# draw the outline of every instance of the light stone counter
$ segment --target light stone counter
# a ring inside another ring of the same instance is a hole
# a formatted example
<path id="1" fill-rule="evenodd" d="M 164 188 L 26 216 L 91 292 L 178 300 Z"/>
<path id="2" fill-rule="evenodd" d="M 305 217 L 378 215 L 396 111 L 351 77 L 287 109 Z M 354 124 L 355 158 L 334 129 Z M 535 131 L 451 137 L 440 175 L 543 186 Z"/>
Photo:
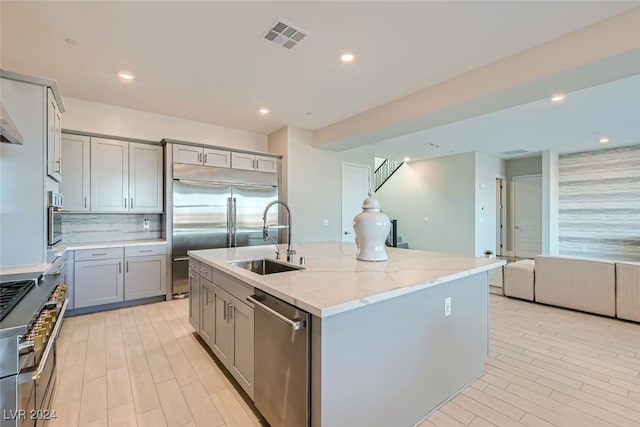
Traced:
<path id="1" fill-rule="evenodd" d="M 99 242 L 77 243 L 62 244 L 50 249 L 49 251 L 54 253 L 54 256 L 60 256 L 65 252 L 71 250 L 79 250 L 92 249 L 105 248 L 120 247 L 141 246 L 164 244 L 168 242 L 163 239 L 154 239 L 152 240 L 137 240 L 117 241 Z"/>
<path id="2" fill-rule="evenodd" d="M 262 276 L 233 265 L 228 261 L 245 260 L 265 257 L 275 259 L 275 249 L 273 245 L 189 251 L 188 254 L 196 259 L 313 314 L 322 318 L 345 312 L 374 303 L 379 302 L 480 273 L 504 265 L 506 261 L 403 249 L 387 248 L 389 260 L 381 262 L 356 261 L 356 244 L 332 241 L 298 244 L 294 244 L 296 265 L 300 256 L 306 257 L 305 269 Z M 286 258 L 286 245 L 280 245 L 281 258 Z"/>

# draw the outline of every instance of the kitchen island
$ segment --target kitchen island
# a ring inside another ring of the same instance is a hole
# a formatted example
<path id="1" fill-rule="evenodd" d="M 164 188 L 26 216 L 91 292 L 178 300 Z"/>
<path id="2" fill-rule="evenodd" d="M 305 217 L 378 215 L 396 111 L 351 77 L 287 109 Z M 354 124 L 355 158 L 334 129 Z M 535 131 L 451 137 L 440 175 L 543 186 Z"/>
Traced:
<path id="1" fill-rule="evenodd" d="M 215 284 L 217 275 L 239 281 L 251 288 L 259 289 L 310 313 L 310 426 L 413 426 L 481 375 L 488 352 L 488 270 L 505 265 L 503 261 L 410 250 L 388 248 L 389 260 L 384 262 L 357 261 L 355 244 L 338 242 L 316 242 L 296 245 L 296 264 L 300 255 L 306 258 L 304 269 L 268 275 L 260 275 L 230 263 L 234 261 L 276 257 L 274 245 L 193 251 L 188 252 L 193 259 L 212 269 L 211 281 Z"/>

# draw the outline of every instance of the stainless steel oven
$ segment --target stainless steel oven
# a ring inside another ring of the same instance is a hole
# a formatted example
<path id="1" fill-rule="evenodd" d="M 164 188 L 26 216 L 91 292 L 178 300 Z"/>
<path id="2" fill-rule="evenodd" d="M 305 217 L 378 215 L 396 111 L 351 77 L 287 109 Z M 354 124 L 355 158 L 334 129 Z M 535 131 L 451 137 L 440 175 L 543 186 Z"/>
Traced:
<path id="1" fill-rule="evenodd" d="M 12 277 L 8 282 L 4 276 L 0 282 L 0 316 L 2 320 L 0 330 L 0 398 L 2 409 L 0 416 L 0 427 L 29 427 L 39 426 L 56 417 L 55 409 L 51 407 L 51 400 L 56 384 L 56 341 L 61 328 L 68 303 L 64 281 L 64 260 L 53 264 L 57 271 L 49 273 L 42 278 Z"/>
<path id="2" fill-rule="evenodd" d="M 62 222 L 63 202 L 63 196 L 57 193 L 50 191 L 48 194 L 48 206 L 47 210 L 48 218 L 48 245 L 52 246 L 58 243 L 62 240 Z"/>

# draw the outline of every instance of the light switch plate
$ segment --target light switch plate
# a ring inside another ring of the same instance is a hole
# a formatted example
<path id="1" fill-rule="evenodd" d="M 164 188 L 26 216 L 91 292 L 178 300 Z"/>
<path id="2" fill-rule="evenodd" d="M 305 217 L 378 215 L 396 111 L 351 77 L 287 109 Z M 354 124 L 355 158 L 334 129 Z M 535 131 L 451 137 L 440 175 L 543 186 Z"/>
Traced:
<path id="1" fill-rule="evenodd" d="M 451 315 L 451 297 L 446 297 L 444 300 L 444 316 L 446 317 Z"/>

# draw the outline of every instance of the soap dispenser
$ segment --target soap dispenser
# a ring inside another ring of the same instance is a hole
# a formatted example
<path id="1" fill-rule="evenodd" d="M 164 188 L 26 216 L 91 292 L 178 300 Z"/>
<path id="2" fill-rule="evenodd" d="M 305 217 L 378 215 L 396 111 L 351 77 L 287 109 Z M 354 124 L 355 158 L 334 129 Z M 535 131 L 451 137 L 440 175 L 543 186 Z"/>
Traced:
<path id="1" fill-rule="evenodd" d="M 353 226 L 355 233 L 355 242 L 357 246 L 357 254 L 356 259 L 364 261 L 384 261 L 388 259 L 385 242 L 390 230 L 390 221 L 387 215 L 382 212 L 379 202 L 370 192 L 369 197 L 364 200 L 361 212 L 354 217 Z"/>

